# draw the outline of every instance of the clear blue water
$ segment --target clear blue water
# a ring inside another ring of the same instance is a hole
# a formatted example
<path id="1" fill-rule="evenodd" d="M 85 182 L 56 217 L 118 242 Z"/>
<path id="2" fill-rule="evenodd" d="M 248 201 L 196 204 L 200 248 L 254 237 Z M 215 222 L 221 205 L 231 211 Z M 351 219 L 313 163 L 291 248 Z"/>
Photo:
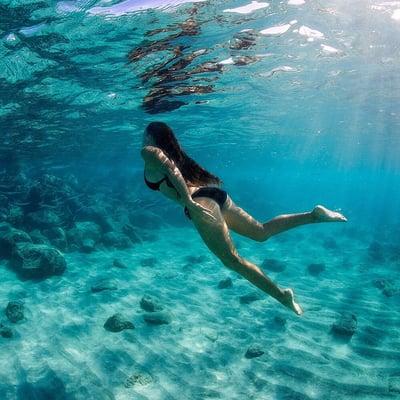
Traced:
<path id="1" fill-rule="evenodd" d="M 14 323 L 4 313 L 0 321 L 13 337 L 0 337 L 0 398 L 8 399 L 338 399 L 379 399 L 400 397 L 399 271 L 400 265 L 400 156 L 400 78 L 399 73 L 400 1 L 311 1 L 254 2 L 238 1 L 87 1 L 3 0 L 0 5 L 0 224 L 0 309 L 13 300 L 24 306 L 24 319 Z M 261 266 L 266 258 L 283 262 L 284 271 L 264 271 L 284 287 L 292 286 L 306 313 L 299 319 L 229 270 L 209 252 L 180 208 L 143 186 L 140 150 L 144 127 L 152 120 L 167 121 L 188 153 L 224 181 L 224 187 L 238 204 L 262 221 L 279 214 L 309 210 L 317 203 L 341 211 L 349 218 L 346 224 L 307 225 L 260 244 L 233 234 L 239 253 Z M 4 236 L 8 228 L 25 232 L 36 243 L 60 250 L 67 263 L 64 273 L 37 280 L 19 274 L 14 247 L 7 253 Z M 168 324 L 152 325 L 145 321 L 140 301 L 145 294 L 159 300 L 170 319 Z M 351 337 L 337 337 L 330 329 L 345 311 L 357 316 L 357 328 Z M 106 319 L 118 312 L 136 328 L 111 333 L 103 327 Z M 257 345 L 265 354 L 251 359 L 244 356 L 250 345 Z M 256 301 L 243 305 L 238 299 L 251 292 L 262 296 Z M 309 273 L 309 264 L 324 264 L 325 270 L 317 276 Z M 95 294 L 91 288 L 106 278 L 107 289 Z M 218 282 L 230 276 L 233 287 L 218 289 Z M 53 213 L 53 221 L 38 219 L 36 212 Z M 112 266 L 117 258 L 126 268 Z"/>

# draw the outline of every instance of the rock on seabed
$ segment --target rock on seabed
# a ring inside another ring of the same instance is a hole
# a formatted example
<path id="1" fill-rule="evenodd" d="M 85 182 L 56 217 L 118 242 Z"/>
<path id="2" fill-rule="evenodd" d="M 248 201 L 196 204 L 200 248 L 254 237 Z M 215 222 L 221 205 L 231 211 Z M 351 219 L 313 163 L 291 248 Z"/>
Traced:
<path id="1" fill-rule="evenodd" d="M 66 262 L 61 252 L 55 248 L 45 245 L 26 243 L 19 243 L 15 248 L 12 257 L 12 265 L 19 274 L 24 278 L 37 279 L 46 278 L 53 275 L 60 275 L 66 270 Z"/>

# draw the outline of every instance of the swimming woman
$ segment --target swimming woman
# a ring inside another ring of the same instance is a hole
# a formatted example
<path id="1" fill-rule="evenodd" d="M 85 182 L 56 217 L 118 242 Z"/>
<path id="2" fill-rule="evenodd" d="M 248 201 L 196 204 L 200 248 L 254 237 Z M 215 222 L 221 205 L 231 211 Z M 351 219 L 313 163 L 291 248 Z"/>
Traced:
<path id="1" fill-rule="evenodd" d="M 289 288 L 281 289 L 254 264 L 239 255 L 230 237 L 229 230 L 260 242 L 264 241 L 277 234 L 300 225 L 322 222 L 343 222 L 347 219 L 341 214 L 318 205 L 310 212 L 282 215 L 276 217 L 264 223 L 259 222 L 234 203 L 228 194 L 217 186 L 221 185 L 220 179 L 203 168 L 187 155 L 178 142 L 171 128 L 163 122 L 152 122 L 145 129 L 141 154 L 145 162 L 144 171 L 144 180 L 150 189 L 159 191 L 167 197 L 183 206 L 186 216 L 190 218 L 206 245 L 222 262 L 225 266 L 241 275 L 253 284 L 299 315 L 304 312 L 299 304 L 295 302 L 293 290 Z"/>

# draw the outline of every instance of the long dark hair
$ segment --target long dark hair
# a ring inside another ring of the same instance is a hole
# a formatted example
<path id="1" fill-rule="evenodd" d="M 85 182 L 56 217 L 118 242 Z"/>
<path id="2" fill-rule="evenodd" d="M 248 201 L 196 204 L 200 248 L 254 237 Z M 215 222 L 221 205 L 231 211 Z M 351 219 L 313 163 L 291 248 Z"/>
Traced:
<path id="1" fill-rule="evenodd" d="M 177 166 L 185 180 L 190 183 L 195 185 L 212 184 L 220 185 L 223 182 L 216 176 L 207 171 L 185 153 L 185 152 L 181 147 L 172 130 L 168 125 L 162 122 L 152 122 L 147 126 L 146 131 L 152 138 L 156 146 L 162 150 Z"/>

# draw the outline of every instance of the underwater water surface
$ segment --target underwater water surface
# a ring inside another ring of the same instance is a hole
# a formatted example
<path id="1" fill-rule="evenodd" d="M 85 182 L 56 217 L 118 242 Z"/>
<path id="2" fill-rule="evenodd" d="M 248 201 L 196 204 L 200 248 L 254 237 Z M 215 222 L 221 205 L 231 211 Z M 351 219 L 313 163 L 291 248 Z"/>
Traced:
<path id="1" fill-rule="evenodd" d="M 0 400 L 67 399 L 229 400 L 393 399 L 400 398 L 400 73 L 400 1 L 354 0 L 215 1 L 157 0 L 0 0 Z M 233 200 L 262 222 L 280 214 L 309 211 L 318 203 L 342 212 L 349 219 L 347 223 L 309 225 L 286 232 L 261 243 L 231 234 L 240 254 L 260 266 L 279 286 L 292 288 L 305 313 L 299 318 L 225 266 L 208 249 L 180 207 L 144 186 L 141 150 L 143 130 L 151 120 L 168 122 L 185 150 L 202 165 L 220 177 Z"/>

